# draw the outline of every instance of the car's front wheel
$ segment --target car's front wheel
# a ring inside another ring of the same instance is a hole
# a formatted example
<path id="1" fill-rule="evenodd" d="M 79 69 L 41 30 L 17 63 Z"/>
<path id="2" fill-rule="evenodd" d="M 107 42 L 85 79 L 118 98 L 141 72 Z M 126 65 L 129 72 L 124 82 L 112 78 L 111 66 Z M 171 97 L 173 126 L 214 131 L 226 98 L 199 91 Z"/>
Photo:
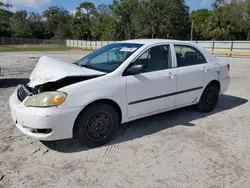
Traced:
<path id="1" fill-rule="evenodd" d="M 118 114 L 115 109 L 111 105 L 107 104 L 103 104 L 99 103 L 100 104 L 95 104 L 88 107 L 79 115 L 76 121 L 74 128 L 74 137 L 82 144 L 88 147 L 89 148 L 97 147 L 105 144 L 112 140 L 112 139 L 116 134 L 118 130 L 120 122 L 119 123 L 119 118 Z"/>
<path id="2" fill-rule="evenodd" d="M 218 102 L 219 96 L 219 89 L 217 85 L 215 84 L 209 84 L 204 91 L 198 104 L 198 109 L 203 112 L 211 112 L 216 106 Z"/>

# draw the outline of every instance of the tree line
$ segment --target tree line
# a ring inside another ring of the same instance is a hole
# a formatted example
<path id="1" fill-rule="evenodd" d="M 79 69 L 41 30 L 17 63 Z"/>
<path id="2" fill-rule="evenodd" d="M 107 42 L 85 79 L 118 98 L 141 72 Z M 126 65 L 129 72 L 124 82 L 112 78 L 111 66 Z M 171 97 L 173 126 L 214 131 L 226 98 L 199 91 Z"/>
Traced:
<path id="1" fill-rule="evenodd" d="M 205 9 L 200 9 L 189 13 L 189 9 L 184 0 L 114 0 L 112 4 L 108 5 L 103 4 L 96 6 L 90 2 L 83 2 L 76 8 L 76 12 L 72 13 L 63 7 L 53 6 L 44 11 L 42 14 L 21 10 L 14 13 L 10 12 L 3 8 L 12 6 L 0 1 L 0 30 L 0 37 L 40 38 L 41 39 L 67 39 L 65 38 L 84 40 L 120 40 L 138 38 L 165 38 L 172 39 L 189 40 L 192 29 L 194 40 L 250 40 L 250 1 L 240 1 L 234 0 L 230 1 L 224 0 L 215 0 L 211 10 Z"/>

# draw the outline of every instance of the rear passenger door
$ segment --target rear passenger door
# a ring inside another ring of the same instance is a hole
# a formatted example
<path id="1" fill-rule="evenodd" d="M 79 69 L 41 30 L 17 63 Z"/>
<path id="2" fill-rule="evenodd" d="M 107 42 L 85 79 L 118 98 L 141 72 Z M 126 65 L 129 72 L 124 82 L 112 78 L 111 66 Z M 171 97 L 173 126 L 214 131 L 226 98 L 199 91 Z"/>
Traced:
<path id="1" fill-rule="evenodd" d="M 186 45 L 174 45 L 174 49 L 175 49 L 177 67 L 176 72 L 178 76 L 177 85 L 177 90 L 176 101 L 175 106 L 179 106 L 186 105 L 196 102 L 196 101 L 201 94 L 203 87 L 203 75 L 205 70 L 203 70 L 205 65 L 207 64 L 206 60 L 201 52 L 197 49 L 192 46 Z"/>

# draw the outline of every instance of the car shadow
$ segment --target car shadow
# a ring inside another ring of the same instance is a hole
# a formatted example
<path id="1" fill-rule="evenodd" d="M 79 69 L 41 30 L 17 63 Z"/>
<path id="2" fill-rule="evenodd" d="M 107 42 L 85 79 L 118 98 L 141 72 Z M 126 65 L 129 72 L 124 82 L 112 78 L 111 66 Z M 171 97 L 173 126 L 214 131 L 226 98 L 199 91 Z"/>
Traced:
<path id="1" fill-rule="evenodd" d="M 29 79 L 25 78 L 11 78 L 7 79 L 0 79 L 0 88 L 16 87 L 17 86 L 21 84 L 25 84 L 29 82 Z"/>
<path id="2" fill-rule="evenodd" d="M 163 113 L 142 119 L 138 120 L 122 125 L 122 129 L 121 129 L 115 139 L 106 145 L 112 145 L 132 140 L 140 138 L 145 136 L 150 135 L 169 128 L 182 125 L 183 126 L 190 126 L 188 127 L 197 126 L 190 122 L 199 119 L 218 113 L 232 109 L 240 106 L 248 102 L 248 100 L 241 98 L 233 96 L 227 95 L 222 95 L 216 108 L 212 112 L 208 113 L 201 113 L 193 106 L 188 107 L 175 110 Z M 64 153 L 68 153 L 79 152 L 84 151 L 89 149 L 80 145 L 76 140 L 72 139 L 67 140 L 56 141 L 48 142 L 42 142 L 45 146 L 53 150 Z"/>

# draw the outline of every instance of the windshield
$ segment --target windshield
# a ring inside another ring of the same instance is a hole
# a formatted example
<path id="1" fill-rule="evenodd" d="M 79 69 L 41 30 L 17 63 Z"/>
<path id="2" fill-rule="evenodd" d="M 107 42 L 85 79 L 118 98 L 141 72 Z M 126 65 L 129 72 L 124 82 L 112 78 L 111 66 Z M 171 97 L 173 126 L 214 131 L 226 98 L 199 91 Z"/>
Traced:
<path id="1" fill-rule="evenodd" d="M 76 62 L 77 65 L 88 68 L 108 73 L 113 71 L 116 69 L 127 59 L 137 50 L 142 46 L 142 44 L 126 43 L 114 43 L 105 46 L 97 50 L 86 56 L 82 59 Z"/>

